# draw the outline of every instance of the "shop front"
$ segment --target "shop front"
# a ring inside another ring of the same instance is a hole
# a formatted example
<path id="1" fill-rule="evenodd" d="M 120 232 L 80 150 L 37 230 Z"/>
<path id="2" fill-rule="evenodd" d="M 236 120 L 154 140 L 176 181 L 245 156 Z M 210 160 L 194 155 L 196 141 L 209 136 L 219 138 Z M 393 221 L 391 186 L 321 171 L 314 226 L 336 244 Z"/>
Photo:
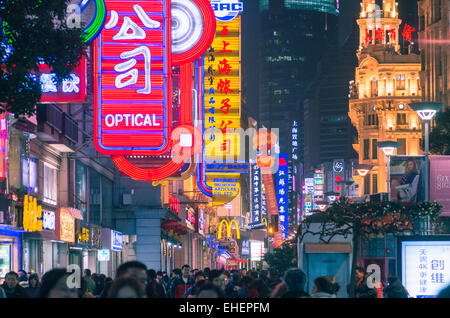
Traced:
<path id="1" fill-rule="evenodd" d="M 170 273 L 173 269 L 177 268 L 181 268 L 182 265 L 184 265 L 184 258 L 183 247 L 184 237 L 188 231 L 186 227 L 181 223 L 178 220 L 170 218 L 162 221 L 161 226 L 161 270 Z"/>
<path id="2" fill-rule="evenodd" d="M 96 225 L 90 224 L 89 229 L 89 239 L 88 262 L 88 268 L 90 268 L 93 273 L 100 273 L 101 269 L 101 262 L 105 261 L 99 259 L 99 253 L 103 250 L 102 237 L 102 228 Z"/>
<path id="3" fill-rule="evenodd" d="M 88 248 L 89 250 L 90 236 L 90 229 L 88 224 L 80 220 L 76 220 L 75 225 L 75 245 L 70 247 L 71 254 L 75 256 L 73 259 L 77 261 L 72 264 L 79 264 L 80 258 L 79 256 L 81 255 L 81 267 L 83 270 L 88 268 L 93 269 L 89 267 L 89 253 Z"/>
<path id="4" fill-rule="evenodd" d="M 57 253 L 60 264 L 66 263 L 64 267 L 74 264 L 78 265 L 81 269 L 82 263 L 81 256 L 77 249 L 72 248 L 75 243 L 75 223 L 76 217 L 79 218 L 79 216 L 74 209 L 65 207 L 57 209 L 55 216 L 55 232 L 58 242 L 57 249 Z"/>
<path id="5" fill-rule="evenodd" d="M 118 267 L 122 264 L 122 257 L 121 253 L 123 248 L 124 238 L 123 233 L 107 228 L 102 228 L 102 248 L 106 254 L 109 249 L 109 261 L 100 261 L 100 272 L 106 275 L 114 278 Z"/>

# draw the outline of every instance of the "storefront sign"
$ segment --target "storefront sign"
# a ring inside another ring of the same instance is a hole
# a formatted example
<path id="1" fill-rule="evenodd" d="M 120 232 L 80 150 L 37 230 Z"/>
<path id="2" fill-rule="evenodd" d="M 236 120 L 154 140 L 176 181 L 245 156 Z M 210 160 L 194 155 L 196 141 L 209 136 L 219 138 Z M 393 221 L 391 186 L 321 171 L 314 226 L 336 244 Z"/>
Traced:
<path id="1" fill-rule="evenodd" d="M 102 228 L 98 226 L 94 225 L 91 224 L 89 230 L 90 236 L 89 243 L 89 247 L 92 249 L 102 249 Z"/>
<path id="2" fill-rule="evenodd" d="M 86 224 L 84 225 L 80 223 L 78 227 L 77 233 L 76 236 L 77 238 L 76 243 L 81 246 L 89 246 L 90 231 Z"/>
<path id="3" fill-rule="evenodd" d="M 240 186 L 240 174 L 227 174 L 226 176 L 222 174 L 207 174 L 207 181 L 209 184 L 213 184 L 213 206 L 222 206 L 230 202 L 239 194 Z"/>
<path id="4" fill-rule="evenodd" d="M 199 234 L 204 235 L 206 231 L 206 220 L 204 216 L 204 211 L 203 209 L 199 209 L 198 224 L 198 230 Z"/>
<path id="5" fill-rule="evenodd" d="M 71 243 L 75 243 L 75 218 L 70 211 L 69 208 L 59 208 L 56 214 L 56 229 L 55 233 L 60 241 L 68 242 Z"/>
<path id="6" fill-rule="evenodd" d="M 42 226 L 44 230 L 55 231 L 56 228 L 55 213 L 50 211 L 44 211 L 43 214 L 43 226 Z"/>
<path id="7" fill-rule="evenodd" d="M 288 202 L 289 198 L 288 179 L 288 154 L 279 154 L 279 166 L 278 170 L 276 174 L 275 187 L 279 213 L 279 226 L 282 233 L 282 237 L 283 239 L 287 238 L 289 226 L 288 222 L 289 214 L 289 206 Z M 276 233 L 279 229 L 274 229 Z"/>
<path id="8" fill-rule="evenodd" d="M 177 196 L 171 195 L 169 198 L 169 208 L 178 215 L 179 215 L 180 209 L 180 201 L 175 197 Z"/>
<path id="9" fill-rule="evenodd" d="M 10 272 L 11 270 L 11 250 L 10 245 L 0 245 L 0 278 L 5 278 L 6 274 Z"/>
<path id="10" fill-rule="evenodd" d="M 195 231 L 195 227 L 197 222 L 196 221 L 195 211 L 191 208 L 188 208 L 186 211 L 186 224 L 188 228 L 194 231 Z"/>
<path id="11" fill-rule="evenodd" d="M 430 156 L 430 200 L 439 202 L 443 207 L 442 214 L 441 212 L 440 216 L 450 216 L 450 156 Z"/>
<path id="12" fill-rule="evenodd" d="M 313 201 L 314 191 L 314 179 L 312 178 L 305 178 L 304 195 L 304 217 L 306 217 L 312 214 L 313 209 L 313 205 L 314 199 Z"/>
<path id="13" fill-rule="evenodd" d="M 236 239 L 240 239 L 240 234 L 239 225 L 236 219 L 229 221 L 225 219 L 220 222 L 217 233 L 218 233 L 218 236 L 217 237 L 219 240 L 222 239 L 223 227 L 225 224 L 226 234 L 227 238 L 231 238 L 233 237 L 232 233 L 232 226 L 234 223 L 235 227 L 234 231 L 236 234 L 234 237 Z"/>
<path id="14" fill-rule="evenodd" d="M 100 262 L 103 262 L 110 261 L 110 254 L 111 254 L 109 249 L 101 249 L 103 250 L 98 250 L 98 254 L 97 254 L 99 263 Z"/>
<path id="15" fill-rule="evenodd" d="M 52 72 L 48 65 L 42 63 L 39 67 L 39 73 L 40 71 L 39 79 L 41 86 L 42 93 L 41 102 L 84 102 L 87 95 L 87 86 L 86 75 L 87 69 L 85 56 L 80 61 L 78 66 L 72 72 L 69 79 L 64 79 L 60 85 L 56 84 L 56 74 Z"/>
<path id="16" fill-rule="evenodd" d="M 257 261 L 257 262 L 262 260 L 262 256 L 264 255 L 264 242 L 260 241 L 250 241 L 250 245 L 251 257 L 250 256 L 251 261 Z"/>
<path id="17" fill-rule="evenodd" d="M 123 247 L 123 234 L 119 232 L 112 230 L 111 231 L 111 249 L 117 251 L 121 251 Z"/>
<path id="18" fill-rule="evenodd" d="M 36 231 L 42 231 L 43 226 L 42 221 L 42 206 L 37 204 L 37 199 L 27 195 L 24 196 L 23 219 L 23 227 L 25 231 L 33 232 Z"/>
<path id="19" fill-rule="evenodd" d="M 403 241 L 401 246 L 402 252 L 402 282 L 412 298 L 433 298 L 437 296 L 440 291 L 449 285 L 450 281 L 450 241 Z"/>
<path id="20" fill-rule="evenodd" d="M 244 240 L 243 242 L 242 240 L 241 255 L 245 256 L 243 255 L 250 255 L 250 241 L 248 240 Z"/>
<path id="21" fill-rule="evenodd" d="M 292 148 L 291 157 L 293 161 L 297 161 L 298 159 L 298 150 L 300 146 L 299 143 L 299 126 L 297 121 L 293 121 L 292 123 L 291 136 Z"/>

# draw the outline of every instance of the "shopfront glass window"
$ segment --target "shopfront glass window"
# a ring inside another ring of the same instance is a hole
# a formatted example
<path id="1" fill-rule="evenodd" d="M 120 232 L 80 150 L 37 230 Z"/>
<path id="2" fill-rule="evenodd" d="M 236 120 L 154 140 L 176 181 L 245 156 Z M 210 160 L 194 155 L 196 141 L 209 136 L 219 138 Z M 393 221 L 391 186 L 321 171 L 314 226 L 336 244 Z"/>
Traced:
<path id="1" fill-rule="evenodd" d="M 101 192 L 100 187 L 101 177 L 99 173 L 92 169 L 90 169 L 89 172 L 90 194 L 89 205 L 90 205 L 89 214 L 89 222 L 97 225 L 101 225 L 100 212 L 101 214 L 100 208 Z"/>
<path id="2" fill-rule="evenodd" d="M 53 167 L 45 163 L 44 166 L 44 200 L 48 203 L 55 204 L 56 206 L 57 196 L 57 170 Z"/>
<path id="3" fill-rule="evenodd" d="M 85 221 L 87 218 L 87 167 L 79 161 L 76 161 L 75 170 L 75 207 L 81 211 Z"/>

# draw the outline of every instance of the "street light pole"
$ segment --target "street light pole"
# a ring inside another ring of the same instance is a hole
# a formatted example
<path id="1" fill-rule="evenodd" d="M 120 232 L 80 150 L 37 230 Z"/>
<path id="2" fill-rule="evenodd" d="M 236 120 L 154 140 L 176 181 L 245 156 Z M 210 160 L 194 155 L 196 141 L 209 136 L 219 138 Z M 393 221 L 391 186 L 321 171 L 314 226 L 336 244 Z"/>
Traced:
<path id="1" fill-rule="evenodd" d="M 430 199 L 429 186 L 429 138 L 430 124 L 430 120 L 426 120 L 424 121 L 425 127 L 425 162 L 426 166 L 425 173 L 425 200 L 427 203 Z"/>

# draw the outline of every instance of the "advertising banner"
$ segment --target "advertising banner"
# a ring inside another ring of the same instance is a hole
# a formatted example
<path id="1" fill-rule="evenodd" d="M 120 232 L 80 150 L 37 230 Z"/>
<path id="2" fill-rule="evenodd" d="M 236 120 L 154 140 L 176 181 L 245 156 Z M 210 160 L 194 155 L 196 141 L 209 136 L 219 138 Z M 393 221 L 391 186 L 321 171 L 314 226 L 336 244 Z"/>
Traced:
<path id="1" fill-rule="evenodd" d="M 288 234 L 289 225 L 288 221 L 289 217 L 289 204 L 288 173 L 288 154 L 279 153 L 279 166 L 278 170 L 276 174 L 276 184 L 275 184 L 279 215 L 279 219 L 280 229 L 282 233 L 282 238 L 285 239 Z"/>
<path id="2" fill-rule="evenodd" d="M 7 273 L 11 271 L 11 249 L 10 245 L 0 245 L 0 278 L 4 278 Z"/>
<path id="3" fill-rule="evenodd" d="M 450 241 L 403 241 L 401 246 L 402 252 L 402 282 L 409 293 L 410 297 L 419 298 L 435 298 L 441 290 L 449 285 L 450 281 Z"/>
<path id="4" fill-rule="evenodd" d="M 70 211 L 70 208 L 59 208 L 55 215 L 56 228 L 55 233 L 58 239 L 61 241 L 72 243 L 75 243 L 75 218 Z"/>
<path id="5" fill-rule="evenodd" d="M 441 216 L 450 216 L 450 156 L 430 156 L 430 200 L 439 202 L 443 207 L 442 211 Z"/>
<path id="6" fill-rule="evenodd" d="M 261 175 L 260 168 L 255 164 L 251 164 L 251 183 L 250 187 L 251 207 L 251 223 L 261 223 L 261 203 L 262 205 L 261 198 Z"/>
<path id="7" fill-rule="evenodd" d="M 425 156 L 392 156 L 390 166 L 390 178 L 391 200 L 395 202 L 399 201 L 402 202 L 422 202 L 425 197 L 425 178 L 424 178 L 426 166 L 425 165 Z"/>

